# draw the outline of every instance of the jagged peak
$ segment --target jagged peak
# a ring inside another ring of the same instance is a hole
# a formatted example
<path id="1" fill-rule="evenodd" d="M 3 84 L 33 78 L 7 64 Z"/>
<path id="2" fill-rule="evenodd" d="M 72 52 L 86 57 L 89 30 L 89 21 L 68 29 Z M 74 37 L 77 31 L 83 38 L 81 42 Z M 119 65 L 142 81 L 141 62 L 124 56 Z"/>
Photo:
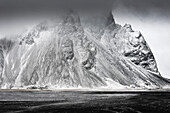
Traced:
<path id="1" fill-rule="evenodd" d="M 110 87 L 114 88 L 118 86 L 128 87 L 153 88 L 161 87 L 170 83 L 160 76 L 157 67 L 156 62 L 150 49 L 140 32 L 133 31 L 132 26 L 126 23 L 123 27 L 117 24 L 115 24 L 113 16 L 111 12 L 99 12 L 81 13 L 81 11 L 68 11 L 61 19 L 59 15 L 60 20 L 49 24 L 48 20 L 36 25 L 26 32 L 21 37 L 22 42 L 25 42 L 23 47 L 16 45 L 14 49 L 10 49 L 8 56 L 5 56 L 3 52 L 1 53 L 2 57 L 0 57 L 0 71 L 0 87 L 3 88 L 21 87 L 36 86 L 45 86 L 46 89 L 52 86 L 56 88 L 83 87 L 93 88 L 96 87 Z M 4 44 L 8 46 L 6 42 L 0 40 Z M 37 40 L 38 43 L 34 44 Z M 44 35 L 46 33 L 50 35 Z"/>
<path id="2" fill-rule="evenodd" d="M 68 11 L 67 15 L 64 21 L 64 23 L 76 24 L 80 24 L 80 18 L 77 12 L 73 10 L 69 10 L 71 11 Z"/>

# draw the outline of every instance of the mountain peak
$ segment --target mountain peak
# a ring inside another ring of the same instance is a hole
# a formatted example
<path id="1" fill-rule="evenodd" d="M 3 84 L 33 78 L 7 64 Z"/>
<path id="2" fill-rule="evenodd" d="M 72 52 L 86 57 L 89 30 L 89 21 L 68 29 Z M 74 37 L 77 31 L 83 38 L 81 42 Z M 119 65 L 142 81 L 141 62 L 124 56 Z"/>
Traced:
<path id="1" fill-rule="evenodd" d="M 118 87 L 121 88 L 133 87 L 142 88 L 161 88 L 165 85 L 170 85 L 169 81 L 160 76 L 154 57 L 149 47 L 141 33 L 133 30 L 131 25 L 127 24 L 122 27 L 121 25 L 115 23 L 113 16 L 111 12 L 90 12 L 90 13 L 79 11 L 68 11 L 62 16 L 57 15 L 56 19 L 57 21 L 52 22 L 48 20 L 36 25 L 36 26 L 19 36 L 16 41 L 11 48 L 7 54 L 4 54 L 4 50 L 0 50 L 0 59 L 1 63 L 0 74 L 0 88 L 30 88 L 33 86 L 38 88 L 42 87 L 50 89 L 53 88 L 103 88 L 110 88 L 114 89 Z M 3 44 L 8 45 L 8 42 Z"/>

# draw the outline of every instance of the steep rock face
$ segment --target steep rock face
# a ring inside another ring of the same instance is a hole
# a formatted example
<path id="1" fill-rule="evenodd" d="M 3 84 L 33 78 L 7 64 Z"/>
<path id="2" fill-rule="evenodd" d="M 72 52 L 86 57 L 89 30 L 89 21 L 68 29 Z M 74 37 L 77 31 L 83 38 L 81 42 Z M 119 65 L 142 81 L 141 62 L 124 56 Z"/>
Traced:
<path id="1" fill-rule="evenodd" d="M 160 88 L 165 85 L 169 85 L 169 82 L 158 74 L 159 73 L 152 53 L 140 33 L 137 33 L 132 30 L 130 26 L 126 25 L 123 28 L 119 25 L 115 24 L 113 17 L 111 13 L 101 14 L 95 23 L 93 23 L 94 18 L 90 15 L 81 15 L 71 11 L 57 21 L 58 23 L 51 24 L 47 21 L 39 24 L 30 30 L 24 33 L 13 43 L 5 43 L 1 40 L 3 46 L 10 49 L 0 49 L 1 73 L 1 79 L 0 84 L 1 88 L 24 88 L 32 86 L 48 88 L 81 88 L 79 87 L 88 88 L 99 88 L 103 87 L 112 88 L 123 88 L 133 86 L 143 88 Z M 89 24 L 87 20 L 87 16 L 90 23 L 94 24 Z M 100 19 L 99 18 L 105 16 L 105 17 Z M 145 66 L 145 60 L 147 63 Z"/>
<path id="2" fill-rule="evenodd" d="M 102 35 L 101 42 L 104 46 L 109 49 L 112 54 L 112 51 L 116 51 L 125 57 L 136 65 L 141 67 L 147 70 L 148 72 L 156 74 L 160 76 L 155 59 L 152 52 L 144 38 L 141 33 L 137 31 L 133 31 L 131 25 L 125 24 L 123 27 L 117 24 L 115 26 L 111 24 L 105 28 L 104 34 Z"/>
<path id="3" fill-rule="evenodd" d="M 160 73 L 158 71 L 157 65 L 154 57 L 152 52 L 149 47 L 144 38 L 140 32 L 134 31 L 132 30 L 131 25 L 126 24 L 118 30 L 118 31 L 115 35 L 112 41 L 113 41 L 112 44 L 113 42 L 115 46 L 117 51 L 122 54 L 135 64 L 140 66 L 147 70 L 148 71 L 155 74 L 160 75 Z"/>

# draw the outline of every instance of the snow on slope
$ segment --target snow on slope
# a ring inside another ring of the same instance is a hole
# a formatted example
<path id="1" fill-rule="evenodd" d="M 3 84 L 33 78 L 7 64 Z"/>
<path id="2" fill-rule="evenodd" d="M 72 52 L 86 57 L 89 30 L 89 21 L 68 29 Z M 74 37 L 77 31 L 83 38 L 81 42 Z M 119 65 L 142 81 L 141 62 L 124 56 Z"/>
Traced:
<path id="1" fill-rule="evenodd" d="M 122 27 L 114 22 L 113 16 L 110 12 L 106 13 L 99 13 L 95 19 L 93 14 L 87 15 L 81 15 L 72 11 L 62 17 L 58 17 L 54 22 L 45 21 L 41 23 L 19 36 L 15 42 L 5 39 L 1 40 L 0 59 L 1 64 L 0 71 L 0 87 L 5 89 L 14 88 L 57 88 L 94 88 L 109 87 L 115 88 L 122 87 L 157 88 L 169 85 L 169 81 L 162 77 L 160 75 L 156 65 L 156 62 L 151 51 L 146 43 L 140 33 L 134 32 L 128 24 Z"/>

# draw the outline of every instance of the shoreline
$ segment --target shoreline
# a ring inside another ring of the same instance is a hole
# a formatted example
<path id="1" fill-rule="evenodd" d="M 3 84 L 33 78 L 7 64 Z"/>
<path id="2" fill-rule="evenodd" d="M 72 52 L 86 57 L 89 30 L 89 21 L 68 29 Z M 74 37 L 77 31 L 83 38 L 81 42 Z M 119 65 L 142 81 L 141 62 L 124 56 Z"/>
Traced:
<path id="1" fill-rule="evenodd" d="M 170 89 L 0 89 L 0 92 L 5 92 L 5 91 L 9 92 L 7 91 L 12 92 L 41 92 L 45 91 L 52 92 L 97 92 L 101 93 L 99 92 L 112 93 L 148 93 L 146 92 L 150 93 L 151 92 L 156 93 L 163 92 L 170 93 Z"/>

